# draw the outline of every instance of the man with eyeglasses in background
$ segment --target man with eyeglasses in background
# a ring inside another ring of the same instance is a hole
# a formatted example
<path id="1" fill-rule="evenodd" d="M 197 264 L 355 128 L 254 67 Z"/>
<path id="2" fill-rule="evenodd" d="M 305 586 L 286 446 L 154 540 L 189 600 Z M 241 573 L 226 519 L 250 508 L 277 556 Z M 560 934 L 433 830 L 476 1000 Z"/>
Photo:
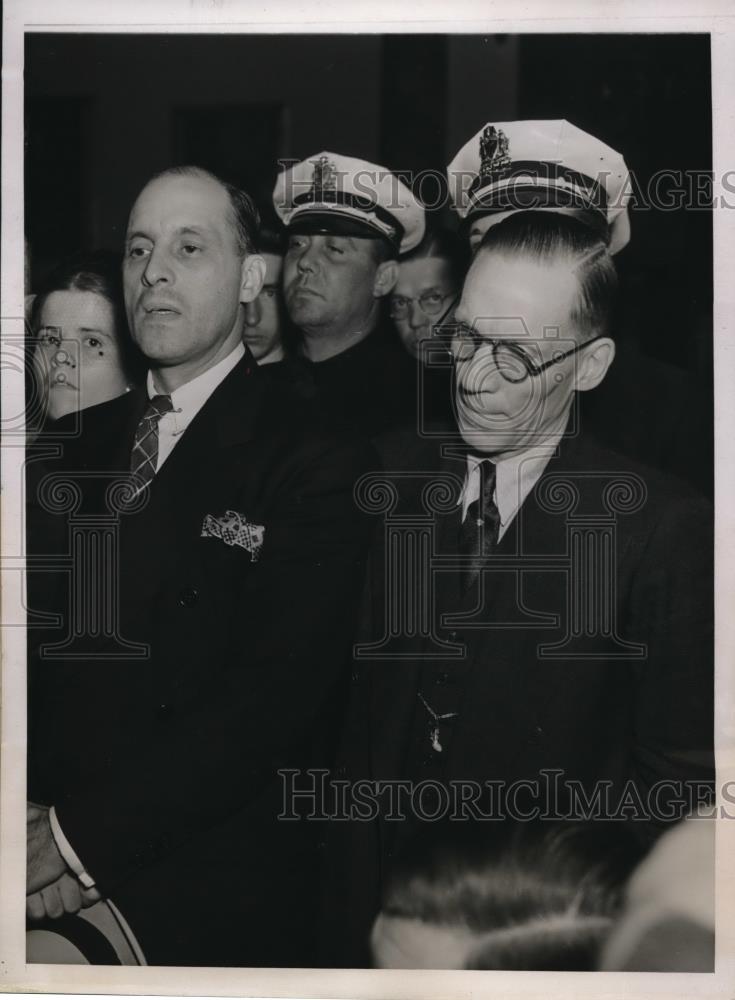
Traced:
<path id="1" fill-rule="evenodd" d="M 349 790 L 358 782 L 402 782 L 408 791 L 378 799 L 375 821 L 335 824 L 329 854 L 332 864 L 331 910 L 352 917 L 330 930 L 334 951 L 348 965 L 366 961 L 367 932 L 380 904 L 381 879 L 401 845 L 442 816 L 464 821 L 532 817 L 628 819 L 646 842 L 710 791 L 713 778 L 712 521 L 709 504 L 678 481 L 603 448 L 575 426 L 573 404 L 576 393 L 593 391 L 605 378 L 615 353 L 609 322 L 618 280 L 607 243 L 596 229 L 566 213 L 525 211 L 512 214 L 485 232 L 463 286 L 451 343 L 456 369 L 456 408 L 459 436 L 442 441 L 413 437 L 387 474 L 387 538 L 377 538 L 352 678 L 352 700 L 338 760 Z M 430 533 L 412 547 L 396 535 L 411 524 Z M 427 554 L 423 572 L 415 555 L 422 547 Z"/>
<path id="2" fill-rule="evenodd" d="M 451 360 L 445 339 L 434 335 L 436 328 L 447 322 L 458 299 L 468 262 L 468 253 L 459 238 L 449 230 L 433 229 L 428 232 L 417 248 L 403 256 L 398 263 L 398 277 L 389 301 L 389 313 L 408 356 L 405 366 L 407 371 L 406 384 L 410 386 L 412 423 L 418 429 L 427 421 L 452 421 L 451 388 Z"/>

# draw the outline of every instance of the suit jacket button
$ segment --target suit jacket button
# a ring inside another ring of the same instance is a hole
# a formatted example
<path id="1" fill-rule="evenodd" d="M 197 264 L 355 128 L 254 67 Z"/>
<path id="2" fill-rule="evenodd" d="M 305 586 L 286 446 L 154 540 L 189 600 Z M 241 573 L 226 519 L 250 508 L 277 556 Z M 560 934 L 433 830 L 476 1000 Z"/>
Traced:
<path id="1" fill-rule="evenodd" d="M 190 608 L 195 606 L 198 602 L 199 597 L 198 592 L 194 587 L 188 587 L 180 590 L 178 597 L 178 602 L 181 607 Z"/>
<path id="2" fill-rule="evenodd" d="M 436 678 L 436 684 L 440 685 L 444 685 L 448 683 L 449 679 L 449 673 L 445 671 L 438 674 Z"/>

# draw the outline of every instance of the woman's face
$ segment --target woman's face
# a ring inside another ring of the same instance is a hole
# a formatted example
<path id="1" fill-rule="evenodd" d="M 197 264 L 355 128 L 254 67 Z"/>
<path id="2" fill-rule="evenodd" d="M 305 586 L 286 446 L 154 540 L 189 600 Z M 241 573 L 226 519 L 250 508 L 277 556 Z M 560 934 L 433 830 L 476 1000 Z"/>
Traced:
<path id="1" fill-rule="evenodd" d="M 65 290 L 52 292 L 47 296 L 40 312 L 33 366 L 41 389 L 48 397 L 48 417 L 53 419 L 117 397 L 126 391 L 127 380 L 123 367 L 113 308 L 102 295 L 89 291 Z"/>

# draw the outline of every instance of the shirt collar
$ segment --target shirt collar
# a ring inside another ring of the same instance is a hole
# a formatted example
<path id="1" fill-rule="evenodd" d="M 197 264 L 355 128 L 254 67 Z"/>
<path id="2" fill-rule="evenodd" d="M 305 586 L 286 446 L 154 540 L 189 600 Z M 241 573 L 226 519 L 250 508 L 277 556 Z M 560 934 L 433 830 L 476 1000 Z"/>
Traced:
<path id="1" fill-rule="evenodd" d="M 226 357 L 213 366 L 172 392 L 171 397 L 174 409 L 172 413 L 164 415 L 163 420 L 171 416 L 176 424 L 176 432 L 180 433 L 191 421 L 215 390 L 245 354 L 245 347 L 240 341 Z M 146 386 L 149 399 L 159 394 L 154 383 L 152 372 L 148 370 Z"/>
<path id="2" fill-rule="evenodd" d="M 545 440 L 516 455 L 510 456 L 499 461 L 491 457 L 468 452 L 466 458 L 466 474 L 463 489 L 458 501 L 463 507 L 463 520 L 471 502 L 479 497 L 480 485 L 479 464 L 488 458 L 496 467 L 495 501 L 500 515 L 501 531 L 508 527 L 553 455 L 564 433 L 563 429 Z"/>

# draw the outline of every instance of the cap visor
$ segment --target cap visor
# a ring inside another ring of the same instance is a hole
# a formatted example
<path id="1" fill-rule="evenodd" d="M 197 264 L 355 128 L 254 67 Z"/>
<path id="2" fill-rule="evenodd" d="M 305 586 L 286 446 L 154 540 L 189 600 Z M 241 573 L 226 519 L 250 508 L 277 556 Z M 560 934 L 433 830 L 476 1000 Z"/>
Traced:
<path id="1" fill-rule="evenodd" d="M 299 213 L 289 224 L 286 230 L 290 233 L 308 235 L 325 234 L 360 238 L 383 239 L 389 242 L 386 236 L 369 223 L 334 212 L 311 211 Z"/>
<path id="2" fill-rule="evenodd" d="M 605 210 L 593 204 L 579 192 L 542 185 L 527 185 L 515 183 L 504 188 L 480 196 L 467 213 L 470 217 L 489 213 L 516 209 L 520 210 L 566 208 L 574 208 L 605 216 Z"/>

